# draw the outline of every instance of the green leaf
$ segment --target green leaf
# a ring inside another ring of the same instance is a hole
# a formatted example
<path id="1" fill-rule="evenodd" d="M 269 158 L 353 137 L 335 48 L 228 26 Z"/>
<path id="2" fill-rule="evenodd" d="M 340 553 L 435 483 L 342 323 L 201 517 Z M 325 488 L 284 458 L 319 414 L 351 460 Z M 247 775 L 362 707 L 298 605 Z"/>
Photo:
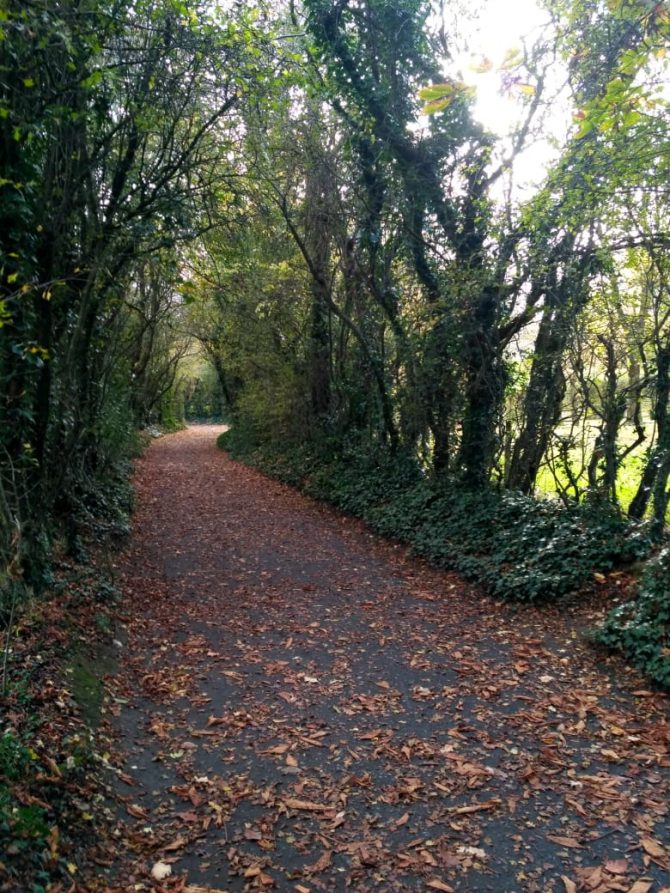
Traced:
<path id="1" fill-rule="evenodd" d="M 419 99 L 426 101 L 438 100 L 447 96 L 451 97 L 454 92 L 454 85 L 449 83 L 445 83 L 441 84 L 435 84 L 424 87 L 419 90 Z"/>
<path id="2" fill-rule="evenodd" d="M 493 62 L 487 57 L 483 57 L 479 63 L 471 65 L 470 69 L 476 73 L 482 74 L 487 73 L 491 71 L 493 67 Z"/>
<path id="3" fill-rule="evenodd" d="M 421 110 L 421 114 L 426 115 L 432 115 L 442 110 L 451 104 L 453 98 L 452 96 L 434 100 L 424 105 Z"/>
<path id="4" fill-rule="evenodd" d="M 103 74 L 101 70 L 96 70 L 87 77 L 80 82 L 82 87 L 86 88 L 90 88 L 95 87 L 99 85 L 103 79 Z"/>
<path id="5" fill-rule="evenodd" d="M 502 62 L 499 67 L 499 70 L 509 70 L 518 66 L 521 62 L 523 58 L 521 50 L 517 47 L 513 47 L 508 49 Z"/>
<path id="6" fill-rule="evenodd" d="M 534 96 L 536 92 L 536 88 L 533 84 L 521 83 L 517 85 L 519 91 L 526 95 L 530 96 Z"/>

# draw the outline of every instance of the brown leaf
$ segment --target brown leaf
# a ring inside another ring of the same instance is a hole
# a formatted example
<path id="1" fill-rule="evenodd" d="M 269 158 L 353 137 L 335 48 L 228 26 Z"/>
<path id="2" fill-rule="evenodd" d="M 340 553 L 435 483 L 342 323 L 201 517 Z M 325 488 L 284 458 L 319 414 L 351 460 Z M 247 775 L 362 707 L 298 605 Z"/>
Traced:
<path id="1" fill-rule="evenodd" d="M 460 815 L 474 813 L 479 811 L 492 809 L 501 804 L 501 799 L 495 798 L 490 800 L 466 806 L 451 808 L 453 812 Z"/>
<path id="2" fill-rule="evenodd" d="M 246 828 L 243 833 L 244 839 L 251 841 L 258 841 L 262 840 L 263 836 L 259 830 L 251 829 Z"/>
<path id="3" fill-rule="evenodd" d="M 640 843 L 645 852 L 650 856 L 654 858 L 664 858 L 667 854 L 666 849 L 657 841 L 652 838 L 641 838 Z"/>
<path id="4" fill-rule="evenodd" d="M 433 878 L 427 882 L 427 887 L 447 893 L 455 893 L 452 887 L 446 884 L 438 878 Z"/>
<path id="5" fill-rule="evenodd" d="M 162 848 L 166 852 L 171 852 L 176 851 L 184 847 L 189 842 L 186 838 L 180 836 Z"/>
<path id="6" fill-rule="evenodd" d="M 227 893 L 224 891 L 209 887 L 205 887 L 197 885 L 188 885 L 183 888 L 183 893 Z"/>
<path id="7" fill-rule="evenodd" d="M 319 812 L 332 811 L 333 807 L 330 806 L 309 801 L 290 798 L 286 798 L 283 802 L 287 808 L 297 810 Z"/>
<path id="8" fill-rule="evenodd" d="M 628 871 L 629 867 L 628 863 L 626 859 L 620 859 L 618 860 L 610 860 L 606 861 L 604 866 L 607 871 L 613 874 L 625 875 Z"/>
<path id="9" fill-rule="evenodd" d="M 197 822 L 199 817 L 195 812 L 191 811 L 185 812 L 179 812 L 175 813 L 175 816 L 180 819 L 184 822 L 189 823 L 193 822 Z"/>
<path id="10" fill-rule="evenodd" d="M 636 881 L 633 885 L 626 893 L 648 893 L 651 889 L 653 885 L 653 882 L 642 879 Z"/>
<path id="11" fill-rule="evenodd" d="M 277 755 L 282 755 L 286 753 L 290 748 L 290 744 L 284 743 L 286 744 L 282 744 L 274 746 L 265 750 L 261 751 L 262 754 Z"/>
<path id="12" fill-rule="evenodd" d="M 565 889 L 565 893 L 576 893 L 577 889 L 576 884 L 572 880 L 565 876 L 561 876 L 561 879 L 564 885 Z"/>
<path id="13" fill-rule="evenodd" d="M 384 734 L 384 729 L 377 729 L 375 730 L 358 735 L 359 740 L 375 740 Z"/>
<path id="14" fill-rule="evenodd" d="M 132 816 L 136 818 L 142 819 L 146 821 L 149 820 L 149 816 L 146 810 L 137 805 L 133 804 L 128 804 L 126 807 L 128 813 Z"/>
<path id="15" fill-rule="evenodd" d="M 332 855 L 330 851 L 325 851 L 314 864 L 305 867 L 305 871 L 310 874 L 314 874 L 322 872 L 329 868 L 332 861 Z"/>
<path id="16" fill-rule="evenodd" d="M 582 846 L 576 838 L 557 835 L 547 834 L 545 838 L 566 848 L 582 848 Z"/>

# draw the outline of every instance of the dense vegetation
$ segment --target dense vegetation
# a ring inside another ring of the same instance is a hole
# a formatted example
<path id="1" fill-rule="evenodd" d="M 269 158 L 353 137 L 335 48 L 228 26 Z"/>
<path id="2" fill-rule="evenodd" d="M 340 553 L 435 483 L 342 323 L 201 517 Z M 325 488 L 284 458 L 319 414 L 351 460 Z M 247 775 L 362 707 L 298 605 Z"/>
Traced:
<path id="1" fill-rule="evenodd" d="M 4 612 L 24 590 L 43 585 L 55 543 L 76 553 L 81 525 L 116 510 L 113 481 L 121 476 L 137 428 L 149 422 L 226 413 L 234 427 L 227 444 L 240 454 L 365 518 L 442 564 L 459 568 L 505 597 L 534 599 L 565 594 L 596 571 L 652 552 L 663 537 L 670 495 L 670 315 L 668 102 L 664 89 L 670 16 L 665 5 L 636 0 L 545 0 L 546 25 L 496 63 L 479 58 L 479 73 L 494 75 L 512 116 L 509 134 L 497 135 L 478 121 L 473 89 L 462 80 L 462 9 L 418 0 L 307 0 L 269 9 L 260 1 L 219 6 L 182 0 L 9 3 L 1 14 L 0 262 L 0 546 Z M 604 640 L 625 649 L 659 680 L 668 681 L 668 562 L 661 556 L 642 587 L 639 603 L 618 609 L 608 622 Z M 526 173 L 535 145 L 544 145 L 545 171 L 533 187 Z M 202 360 L 210 364 L 207 375 L 190 374 Z"/>

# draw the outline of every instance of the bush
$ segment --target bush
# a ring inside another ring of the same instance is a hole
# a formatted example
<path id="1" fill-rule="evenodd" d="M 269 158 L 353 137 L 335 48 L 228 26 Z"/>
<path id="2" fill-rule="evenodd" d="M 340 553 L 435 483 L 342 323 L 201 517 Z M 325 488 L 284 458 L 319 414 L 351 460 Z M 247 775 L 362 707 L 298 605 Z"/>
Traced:
<path id="1" fill-rule="evenodd" d="M 614 609 L 609 615 L 598 635 L 598 639 L 609 647 L 621 650 L 648 675 L 664 686 L 670 687 L 670 546 L 668 546 L 648 565 L 643 575 L 636 598 Z"/>

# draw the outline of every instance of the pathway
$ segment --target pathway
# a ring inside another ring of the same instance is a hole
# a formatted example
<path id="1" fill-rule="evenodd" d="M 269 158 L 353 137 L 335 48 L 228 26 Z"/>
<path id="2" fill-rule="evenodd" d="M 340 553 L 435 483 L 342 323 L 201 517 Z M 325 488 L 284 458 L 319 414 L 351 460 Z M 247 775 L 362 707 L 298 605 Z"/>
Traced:
<path id="1" fill-rule="evenodd" d="M 438 572 L 407 556 L 403 548 L 371 536 L 363 526 L 231 460 L 214 446 L 218 428 L 198 426 L 155 442 L 138 464 L 135 536 L 123 564 L 128 636 L 124 668 L 115 686 L 120 839 L 113 890 L 269 891 L 455 891 L 473 893 L 670 892 L 669 753 L 668 699 L 650 690 L 634 673 L 592 649 L 581 634 L 585 613 L 506 606 L 484 597 L 454 574 Z M 160 885 L 150 878 L 152 866 L 157 874 L 172 872 Z"/>

